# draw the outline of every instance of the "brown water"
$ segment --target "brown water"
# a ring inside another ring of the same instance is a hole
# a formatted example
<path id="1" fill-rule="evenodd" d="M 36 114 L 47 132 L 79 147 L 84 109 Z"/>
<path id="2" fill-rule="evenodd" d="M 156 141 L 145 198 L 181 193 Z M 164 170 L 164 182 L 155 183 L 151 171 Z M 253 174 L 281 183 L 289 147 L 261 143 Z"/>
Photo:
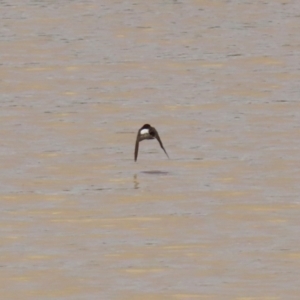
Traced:
<path id="1" fill-rule="evenodd" d="M 0 113 L 0 190 L 1 194 L 0 287 L 1 300 L 95 299 L 196 299 L 273 300 L 300 299 L 300 158 L 300 86 L 299 56 L 300 52 L 300 2 L 296 0 L 274 1 L 107 1 L 22 1 L 0 1 L 0 84 L 1 88 Z M 170 157 L 169 161 L 155 140 L 142 142 L 137 163 L 132 160 L 137 130 L 145 123 L 149 123 L 157 128 Z"/>

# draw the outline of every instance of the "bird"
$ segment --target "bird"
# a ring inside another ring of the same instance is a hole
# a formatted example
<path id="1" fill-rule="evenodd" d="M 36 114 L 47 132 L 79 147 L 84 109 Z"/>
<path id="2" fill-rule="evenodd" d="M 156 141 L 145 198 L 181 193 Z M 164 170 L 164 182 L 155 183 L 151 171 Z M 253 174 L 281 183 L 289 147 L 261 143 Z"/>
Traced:
<path id="1" fill-rule="evenodd" d="M 138 155 L 139 143 L 144 140 L 146 139 L 150 140 L 153 139 L 157 139 L 157 140 L 167 156 L 169 159 L 169 157 L 164 147 L 157 131 L 155 128 L 148 124 L 144 124 L 139 130 L 137 134 L 137 136 L 135 146 L 134 158 L 136 162 Z"/>

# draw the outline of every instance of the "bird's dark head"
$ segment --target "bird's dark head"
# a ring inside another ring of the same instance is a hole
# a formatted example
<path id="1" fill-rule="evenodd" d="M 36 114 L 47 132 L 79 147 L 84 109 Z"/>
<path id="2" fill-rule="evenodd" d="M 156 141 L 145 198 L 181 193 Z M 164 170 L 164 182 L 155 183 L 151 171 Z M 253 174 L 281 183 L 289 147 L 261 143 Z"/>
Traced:
<path id="1" fill-rule="evenodd" d="M 147 124 L 143 125 L 144 126 L 140 129 L 148 129 L 152 127 L 148 124 Z"/>

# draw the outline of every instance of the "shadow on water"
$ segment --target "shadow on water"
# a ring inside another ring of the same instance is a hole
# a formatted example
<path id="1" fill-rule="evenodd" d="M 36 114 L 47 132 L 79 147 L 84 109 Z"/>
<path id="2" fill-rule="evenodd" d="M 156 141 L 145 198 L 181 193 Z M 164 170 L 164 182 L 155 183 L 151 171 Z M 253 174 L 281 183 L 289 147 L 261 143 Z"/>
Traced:
<path id="1" fill-rule="evenodd" d="M 139 172 L 142 173 L 152 175 L 166 175 L 170 174 L 169 172 L 156 170 L 151 170 L 153 171 L 143 171 Z M 135 173 L 133 177 L 134 189 L 139 189 L 139 185 L 140 183 L 138 179 L 138 175 L 136 174 Z"/>
<path id="2" fill-rule="evenodd" d="M 141 173 L 153 175 L 168 175 L 169 173 L 170 172 L 155 170 L 151 170 L 153 171 L 142 171 Z"/>

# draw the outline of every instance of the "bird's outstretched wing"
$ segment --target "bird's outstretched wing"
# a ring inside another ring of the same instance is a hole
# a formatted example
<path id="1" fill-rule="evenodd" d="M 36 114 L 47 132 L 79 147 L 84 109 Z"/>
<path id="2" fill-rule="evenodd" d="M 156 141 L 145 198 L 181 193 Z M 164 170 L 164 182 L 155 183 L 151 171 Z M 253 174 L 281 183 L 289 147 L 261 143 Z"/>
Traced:
<path id="1" fill-rule="evenodd" d="M 157 131 L 154 127 L 152 127 L 155 132 L 155 137 L 158 141 L 161 147 L 164 151 L 168 158 L 169 158 L 169 157 L 163 145 L 159 135 Z"/>
<path id="2" fill-rule="evenodd" d="M 136 140 L 135 147 L 134 157 L 135 161 L 137 160 L 139 147 L 139 132 L 138 132 Z"/>

